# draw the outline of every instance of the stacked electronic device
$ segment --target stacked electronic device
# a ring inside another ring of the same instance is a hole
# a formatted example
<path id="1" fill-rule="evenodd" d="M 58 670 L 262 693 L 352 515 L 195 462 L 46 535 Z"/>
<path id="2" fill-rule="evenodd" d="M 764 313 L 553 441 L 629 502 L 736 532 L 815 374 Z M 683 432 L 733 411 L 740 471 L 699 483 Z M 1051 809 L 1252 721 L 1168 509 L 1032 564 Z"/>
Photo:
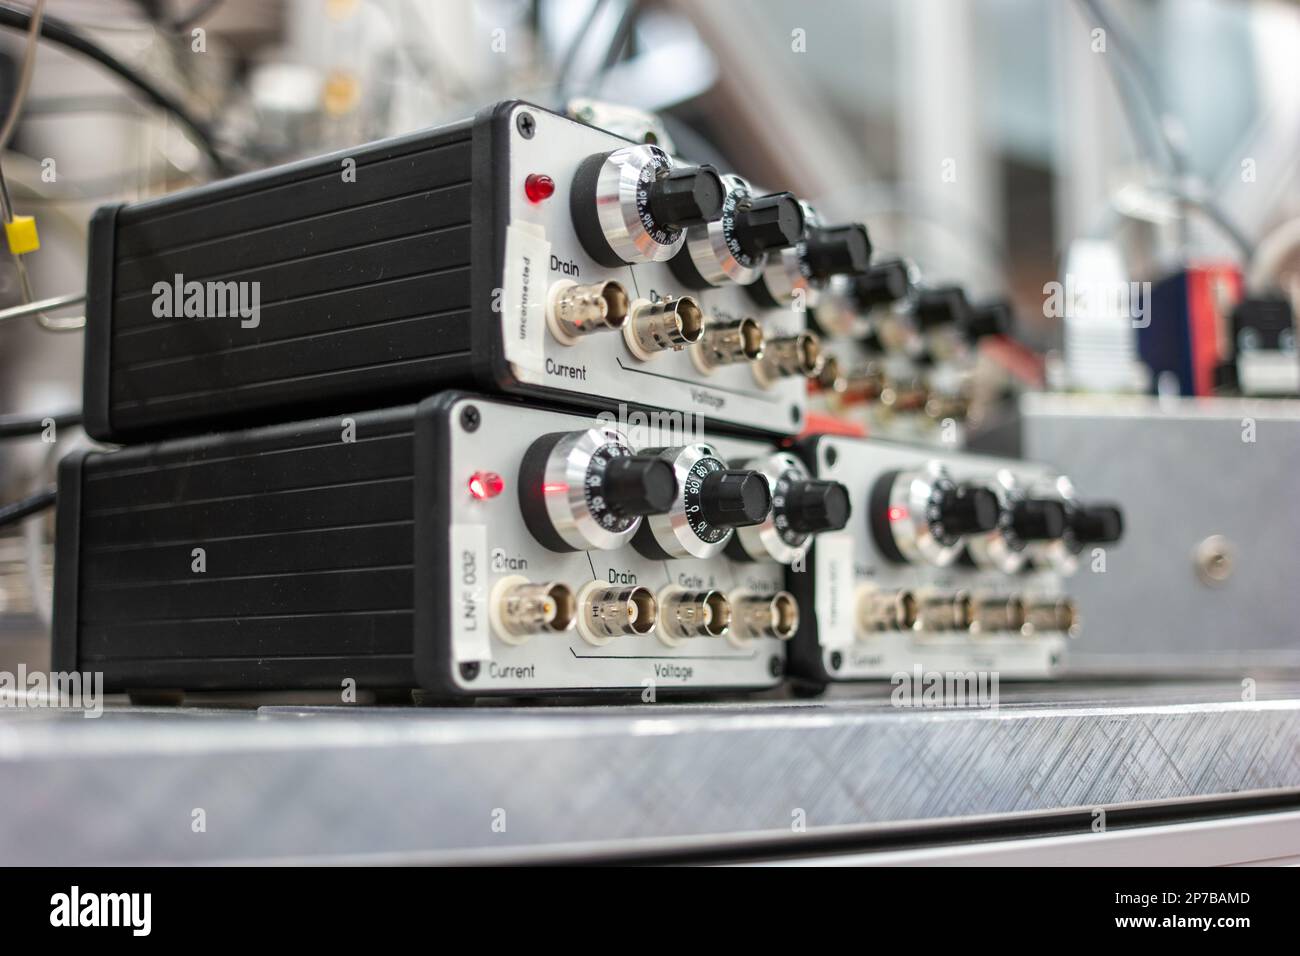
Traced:
<path id="1" fill-rule="evenodd" d="M 654 143 L 634 143 L 522 102 L 504 102 L 465 122 L 98 213 L 92 224 L 84 416 L 91 437 L 128 447 L 70 457 L 60 470 L 54 670 L 102 671 L 110 691 L 421 690 L 430 698 L 740 691 L 773 687 L 791 674 L 811 684 L 886 676 L 909 652 L 1005 662 L 1014 677 L 1050 674 L 1075 623 L 1057 573 L 1086 543 L 1118 536 L 1118 513 L 1079 505 L 1065 481 L 1041 468 L 837 438 L 792 441 L 805 427 L 805 384 L 823 372 L 822 345 L 805 320 L 809 301 L 839 278 L 869 274 L 870 243 L 861 225 L 830 226 L 790 193 L 762 194 L 736 175 L 678 161 Z M 1044 570 L 1011 583 L 1029 554 Z"/>

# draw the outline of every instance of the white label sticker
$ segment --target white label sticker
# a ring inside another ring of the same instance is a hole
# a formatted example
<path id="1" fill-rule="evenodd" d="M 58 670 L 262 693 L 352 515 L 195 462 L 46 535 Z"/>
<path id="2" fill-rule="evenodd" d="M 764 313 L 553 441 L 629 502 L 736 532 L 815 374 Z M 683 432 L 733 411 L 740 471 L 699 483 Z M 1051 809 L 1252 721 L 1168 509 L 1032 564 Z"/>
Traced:
<path id="1" fill-rule="evenodd" d="M 544 372 L 545 305 L 550 263 L 550 246 L 540 225 L 518 222 L 507 227 L 503 286 L 501 293 L 502 326 L 506 359 L 518 368 L 538 372 Z"/>
<path id="2" fill-rule="evenodd" d="M 815 550 L 815 573 L 818 581 L 816 609 L 819 639 L 823 647 L 843 649 L 854 643 L 853 600 L 854 585 L 853 536 L 848 532 L 823 533 L 818 537 Z"/>
<path id="3" fill-rule="evenodd" d="M 490 629 L 488 610 L 488 569 L 485 526 L 481 524 L 453 524 L 450 529 L 451 625 L 453 655 L 457 663 L 489 660 L 491 656 Z"/>

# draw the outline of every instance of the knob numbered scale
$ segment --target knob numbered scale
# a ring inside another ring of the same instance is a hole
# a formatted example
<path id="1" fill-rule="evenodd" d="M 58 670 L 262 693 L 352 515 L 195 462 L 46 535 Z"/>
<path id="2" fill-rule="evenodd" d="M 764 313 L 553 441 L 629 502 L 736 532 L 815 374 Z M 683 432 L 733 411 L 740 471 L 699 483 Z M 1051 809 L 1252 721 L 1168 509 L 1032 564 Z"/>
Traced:
<path id="1" fill-rule="evenodd" d="M 859 274 L 868 270 L 872 248 L 865 226 L 856 223 L 830 227 L 821 225 L 816 212 L 804 202 L 803 207 L 805 227 L 804 238 L 792 247 L 784 248 L 769 256 L 759 279 L 746 287 L 753 299 L 763 307 L 784 307 L 792 302 L 797 292 L 803 293 L 805 309 L 816 307 L 818 291 L 834 276 Z"/>
<path id="2" fill-rule="evenodd" d="M 628 543 L 639 529 L 644 516 L 669 510 L 677 498 L 677 480 L 670 465 L 657 457 L 636 455 L 622 432 L 612 427 L 595 427 L 584 431 L 553 433 L 539 437 L 525 453 L 519 473 L 519 501 L 525 524 L 541 545 L 555 552 L 616 549 Z"/>
<path id="3" fill-rule="evenodd" d="M 715 221 L 721 213 L 725 189 L 718 173 L 710 166 L 693 166 L 677 163 L 657 145 L 636 145 L 589 157 L 580 164 L 572 183 L 570 213 L 576 233 L 588 254 L 599 264 L 613 268 L 627 264 L 666 261 L 678 253 L 685 242 L 687 228 Z"/>
<path id="4" fill-rule="evenodd" d="M 950 565 L 961 552 L 966 536 L 990 531 L 996 527 L 1000 510 L 997 495 L 983 486 L 957 483 L 941 463 L 933 462 L 922 469 L 886 472 L 879 477 L 871 491 L 869 523 L 876 544 L 887 559 L 896 563 L 929 563 L 940 567 Z"/>
<path id="5" fill-rule="evenodd" d="M 804 554 L 815 533 L 842 529 L 850 518 L 851 506 L 847 488 L 842 483 L 812 479 L 802 461 L 790 453 L 778 452 L 763 458 L 747 462 L 742 466 L 759 472 L 768 480 L 773 505 L 770 514 L 759 524 L 740 527 L 726 547 L 727 556 L 740 561 L 773 561 L 789 565 Z"/>
<path id="6" fill-rule="evenodd" d="M 1030 544 L 1058 539 L 1066 530 L 1066 509 L 1058 499 L 1033 496 L 1008 470 L 1001 470 L 990 487 L 999 497 L 1000 512 L 997 527 L 984 534 L 971 537 L 968 543 L 968 553 L 975 566 L 1013 574 L 1021 570 L 1030 558 Z"/>
<path id="7" fill-rule="evenodd" d="M 645 557 L 656 560 L 686 557 L 709 558 L 721 553 L 737 528 L 758 524 L 766 518 L 771 508 L 771 493 L 766 478 L 758 471 L 729 468 L 708 443 L 696 443 L 680 447 L 646 450 L 644 454 L 655 455 L 672 466 L 677 482 L 678 493 L 672 507 L 665 512 L 647 516 L 631 541 L 635 549 Z"/>
<path id="8" fill-rule="evenodd" d="M 670 267 L 679 281 L 691 288 L 698 289 L 724 285 L 728 282 L 747 285 L 757 280 L 768 258 L 768 251 L 792 246 L 800 240 L 804 231 L 804 208 L 790 192 L 754 198 L 750 184 L 740 177 L 733 174 L 721 177 L 726 189 L 720 218 L 707 224 L 689 227 L 685 246 L 671 261 Z"/>

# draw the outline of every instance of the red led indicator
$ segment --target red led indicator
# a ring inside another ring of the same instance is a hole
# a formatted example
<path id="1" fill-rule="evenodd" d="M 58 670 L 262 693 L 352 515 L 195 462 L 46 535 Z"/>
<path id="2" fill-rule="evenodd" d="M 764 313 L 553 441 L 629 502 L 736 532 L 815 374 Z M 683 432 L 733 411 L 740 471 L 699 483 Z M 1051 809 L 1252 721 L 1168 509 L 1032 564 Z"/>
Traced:
<path id="1" fill-rule="evenodd" d="M 907 508 L 900 506 L 891 506 L 888 511 L 888 517 L 891 522 L 902 521 L 907 519 L 909 514 Z"/>
<path id="2" fill-rule="evenodd" d="M 533 172 L 526 177 L 524 186 L 527 198 L 534 203 L 540 203 L 550 198 L 555 192 L 555 182 L 550 176 Z"/>
<path id="3" fill-rule="evenodd" d="M 504 489 L 505 481 L 498 473 L 486 471 L 481 471 L 473 474 L 470 478 L 468 484 L 471 495 L 478 500 L 490 499 L 499 495 Z"/>

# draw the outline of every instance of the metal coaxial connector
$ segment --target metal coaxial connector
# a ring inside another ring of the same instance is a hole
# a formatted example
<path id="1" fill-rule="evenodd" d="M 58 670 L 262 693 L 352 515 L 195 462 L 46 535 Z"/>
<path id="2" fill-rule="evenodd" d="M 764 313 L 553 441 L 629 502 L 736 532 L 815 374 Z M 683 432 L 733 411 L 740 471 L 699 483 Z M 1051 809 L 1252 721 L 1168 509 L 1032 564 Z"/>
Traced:
<path id="1" fill-rule="evenodd" d="M 744 362 L 755 362 L 764 354 L 765 340 L 761 326 L 752 318 L 747 317 L 735 322 L 710 324 L 692 350 L 691 355 L 693 362 L 700 371 L 707 374 L 719 366 Z"/>
<path id="2" fill-rule="evenodd" d="M 760 384 L 767 385 L 780 378 L 791 377 L 816 378 L 822 369 L 824 360 L 819 337 L 811 332 L 803 332 L 796 335 L 766 339 L 762 358 L 752 365 L 755 378 Z"/>
<path id="3" fill-rule="evenodd" d="M 495 635 L 507 644 L 516 645 L 524 644 L 535 635 L 543 633 L 563 633 L 574 624 L 576 603 L 573 593 L 566 584 L 555 582 L 533 583 L 520 576 L 510 576 L 499 581 L 493 589 L 489 607 L 489 617 Z"/>
<path id="4" fill-rule="evenodd" d="M 780 591 L 773 594 L 761 594 L 740 592 L 733 595 L 732 606 L 732 643 L 741 646 L 755 639 L 765 637 L 787 640 L 792 638 L 799 629 L 799 609 L 797 599 L 787 591 Z"/>
<path id="5" fill-rule="evenodd" d="M 610 587 L 598 581 L 592 581 L 578 593 L 577 631 L 589 644 L 603 646 L 618 637 L 649 634 L 655 627 L 657 616 L 657 602 L 653 594 L 645 587 Z"/>
<path id="6" fill-rule="evenodd" d="M 629 350 L 638 358 L 647 361 L 663 351 L 682 349 L 698 342 L 703 334 L 705 323 L 703 311 L 694 297 L 684 296 L 657 301 L 639 300 L 632 305 L 631 319 L 624 327 L 624 338 Z"/>
<path id="7" fill-rule="evenodd" d="M 623 328 L 629 312 L 629 299 L 625 289 L 619 282 L 610 280 L 598 283 L 580 285 L 569 280 L 560 280 L 554 284 L 548 294 L 547 321 L 553 336 L 564 345 L 574 345 L 583 336 L 606 331 L 614 331 Z"/>
<path id="8" fill-rule="evenodd" d="M 698 637 L 720 637 L 727 635 L 732 619 L 732 608 L 726 596 L 721 592 L 713 590 L 693 591 L 678 587 L 670 587 L 662 590 L 657 601 L 659 605 L 657 635 L 667 646 L 676 646 L 686 639 Z"/>

